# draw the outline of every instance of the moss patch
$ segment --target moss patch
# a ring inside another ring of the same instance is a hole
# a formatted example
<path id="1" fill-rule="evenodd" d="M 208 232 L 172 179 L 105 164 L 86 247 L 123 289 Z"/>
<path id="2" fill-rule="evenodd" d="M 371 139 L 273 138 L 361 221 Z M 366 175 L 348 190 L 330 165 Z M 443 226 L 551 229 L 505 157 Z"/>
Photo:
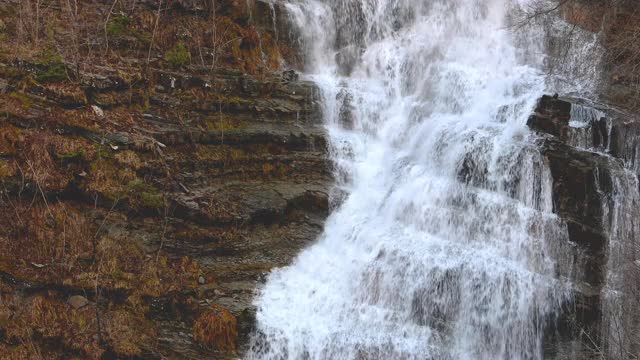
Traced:
<path id="1" fill-rule="evenodd" d="M 127 195 L 133 203 L 133 205 L 136 205 L 148 208 L 160 208 L 164 206 L 163 194 L 158 189 L 151 185 L 146 183 L 139 179 L 136 179 L 129 182 L 126 187 Z"/>
<path id="2" fill-rule="evenodd" d="M 84 149 L 80 148 L 75 150 L 67 152 L 60 153 L 56 153 L 56 158 L 62 162 L 63 163 L 68 163 L 80 161 L 83 157 L 84 153 Z"/>
<path id="3" fill-rule="evenodd" d="M 224 131 L 240 129 L 247 126 L 246 122 L 240 120 L 227 117 L 215 116 L 211 116 L 206 118 L 205 123 L 206 129 L 210 131 Z"/>
<path id="4" fill-rule="evenodd" d="M 63 81 L 68 78 L 66 66 L 64 65 L 62 57 L 53 49 L 44 49 L 38 57 L 37 60 L 35 75 L 35 80 L 42 83 Z"/>
<path id="5" fill-rule="evenodd" d="M 196 145 L 196 149 L 195 154 L 197 160 L 206 161 L 219 161 L 230 162 L 242 159 L 249 157 L 249 154 L 245 151 L 243 149 L 227 145 Z"/>
<path id="6" fill-rule="evenodd" d="M 108 23 L 106 29 L 107 35 L 112 36 L 121 36 L 126 34 L 131 23 L 131 18 L 125 15 L 116 15 L 111 18 Z"/>
<path id="7" fill-rule="evenodd" d="M 36 70 L 36 80 L 39 82 L 54 82 L 63 81 L 67 79 L 67 73 L 66 68 L 64 64 L 57 62 L 53 62 L 55 63 L 44 64 Z"/>
<path id="8" fill-rule="evenodd" d="M 189 64 L 190 54 L 183 42 L 177 42 L 173 48 L 166 52 L 164 56 L 166 61 L 168 62 L 171 67 L 175 68 L 179 68 Z"/>
<path id="9" fill-rule="evenodd" d="M 33 100 L 23 93 L 17 92 L 10 92 L 9 97 L 19 102 L 21 106 L 25 107 L 23 108 L 28 108 L 32 106 L 33 102 Z"/>

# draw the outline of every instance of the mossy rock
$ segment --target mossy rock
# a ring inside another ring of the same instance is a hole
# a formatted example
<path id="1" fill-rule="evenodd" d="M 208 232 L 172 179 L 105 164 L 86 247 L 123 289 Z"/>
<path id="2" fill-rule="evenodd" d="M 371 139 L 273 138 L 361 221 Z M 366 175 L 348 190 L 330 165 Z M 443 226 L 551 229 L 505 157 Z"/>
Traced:
<path id="1" fill-rule="evenodd" d="M 66 67 L 63 62 L 61 57 L 54 49 L 44 49 L 38 57 L 36 66 L 35 67 L 35 80 L 40 83 L 49 82 L 57 82 L 66 80 L 68 76 Z"/>
<path id="2" fill-rule="evenodd" d="M 41 65 L 36 71 L 36 81 L 43 83 L 46 82 L 56 82 L 63 81 L 67 79 L 67 72 L 66 68 L 64 64 L 59 62 L 52 62 L 54 63 L 45 64 Z"/>
<path id="3" fill-rule="evenodd" d="M 127 194 L 132 202 L 132 205 L 147 208 L 162 208 L 164 204 L 163 194 L 158 189 L 151 185 L 146 183 L 139 179 L 137 179 L 129 182 L 126 187 Z"/>
<path id="4" fill-rule="evenodd" d="M 84 154 L 84 150 L 82 149 L 78 149 L 76 150 L 64 153 L 56 153 L 55 155 L 56 159 L 60 161 L 64 164 L 78 162 L 83 159 Z"/>

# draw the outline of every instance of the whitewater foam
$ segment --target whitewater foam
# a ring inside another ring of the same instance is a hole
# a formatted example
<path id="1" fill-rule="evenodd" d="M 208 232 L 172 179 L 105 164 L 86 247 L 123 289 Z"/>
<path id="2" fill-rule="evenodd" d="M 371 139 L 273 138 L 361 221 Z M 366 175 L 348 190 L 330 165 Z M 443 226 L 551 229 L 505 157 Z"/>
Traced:
<path id="1" fill-rule="evenodd" d="M 289 266 L 273 272 L 256 298 L 257 327 L 247 359 L 541 359 L 543 330 L 569 295 L 569 286 L 556 275 L 571 264 L 562 264 L 557 259 L 571 259 L 565 224 L 552 213 L 550 174 L 525 124 L 538 96 L 545 90 L 545 75 L 522 55 L 541 52 L 533 41 L 518 41 L 506 25 L 507 14 L 518 4 L 505 0 L 468 1 L 360 0 L 307 0 L 287 3 L 292 22 L 299 27 L 309 74 L 322 90 L 325 118 L 340 201 L 326 223 L 322 236 Z M 527 52 L 513 44 L 527 44 Z"/>

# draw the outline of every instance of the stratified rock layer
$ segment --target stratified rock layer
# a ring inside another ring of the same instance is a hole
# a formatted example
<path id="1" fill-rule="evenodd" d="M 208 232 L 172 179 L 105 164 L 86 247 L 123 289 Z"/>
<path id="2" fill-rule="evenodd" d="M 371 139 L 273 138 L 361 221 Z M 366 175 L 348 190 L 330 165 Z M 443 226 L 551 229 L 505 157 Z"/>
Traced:
<path id="1" fill-rule="evenodd" d="M 318 235 L 328 211 L 327 191 L 331 174 L 326 156 L 326 144 L 316 89 L 312 83 L 279 74 L 251 77 L 238 72 L 192 68 L 180 73 L 154 69 L 148 82 L 132 82 L 119 75 L 116 70 L 105 68 L 101 74 L 85 73 L 78 88 L 57 84 L 44 84 L 4 93 L 3 100 L 0 180 L 3 185 L 3 229 L 1 233 L 2 291 L 22 305 L 42 296 L 55 307 L 63 309 L 68 298 L 80 295 L 88 302 L 69 311 L 99 312 L 102 317 L 101 339 L 86 338 L 87 344 L 76 345 L 55 330 L 49 335 L 39 335 L 32 340 L 55 338 L 82 356 L 89 356 L 94 345 L 118 356 L 201 358 L 217 350 L 196 343 L 191 330 L 197 314 L 222 306 L 238 319 L 237 343 L 224 349 L 242 348 L 253 323 L 252 295 L 268 270 L 288 264 L 296 253 Z M 51 236 L 69 238 L 72 225 L 64 213 L 72 213 L 90 232 L 79 249 L 53 241 L 49 253 L 25 252 L 14 244 L 21 242 L 29 249 L 30 234 L 42 226 L 51 228 Z M 144 330 L 129 326 L 158 340 L 131 338 L 131 348 L 119 348 L 108 324 L 114 323 L 114 311 L 126 312 L 131 319 L 144 322 Z M 31 70 L 24 62 L 1 65 L 26 76 Z M 12 221 L 16 215 L 27 221 L 24 232 Z M 35 211 L 41 214 L 43 225 L 27 218 Z M 4 78 L 12 90 L 21 87 L 14 79 Z M 70 269 L 61 273 L 55 271 L 56 262 Z M 153 285 L 147 284 L 145 276 L 152 276 Z M 153 274 L 144 275 L 147 267 Z"/>
<path id="2" fill-rule="evenodd" d="M 538 145 L 546 158 L 553 178 L 553 190 L 554 210 L 566 223 L 570 241 L 577 247 L 574 261 L 576 268 L 572 274 L 559 274 L 572 278 L 576 291 L 574 300 L 567 308 L 557 324 L 548 335 L 547 350 L 561 358 L 581 357 L 596 351 L 607 351 L 607 335 L 603 334 L 607 317 L 613 316 L 607 306 L 606 293 L 620 290 L 607 280 L 612 277 L 625 277 L 627 281 L 632 281 L 632 274 L 611 265 L 613 254 L 621 248 L 636 249 L 637 243 L 633 236 L 627 236 L 635 230 L 621 228 L 630 225 L 623 222 L 618 216 L 635 216 L 631 214 L 621 214 L 611 211 L 622 201 L 632 201 L 620 197 L 623 192 L 631 194 L 639 190 L 634 188 L 624 189 L 625 180 L 638 174 L 636 158 L 640 150 L 638 121 L 634 116 L 602 105 L 587 103 L 583 100 L 556 98 L 543 96 L 527 124 L 542 135 Z M 634 296 L 626 293 L 622 298 Z"/>

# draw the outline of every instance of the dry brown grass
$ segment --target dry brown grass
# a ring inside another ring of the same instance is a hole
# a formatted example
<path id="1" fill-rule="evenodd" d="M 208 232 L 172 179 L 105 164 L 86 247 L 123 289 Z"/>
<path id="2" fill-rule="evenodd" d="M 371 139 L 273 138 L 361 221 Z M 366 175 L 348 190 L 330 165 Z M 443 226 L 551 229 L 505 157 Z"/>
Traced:
<path id="1" fill-rule="evenodd" d="M 12 319 L 2 326 L 5 330 L 7 338 L 16 340 L 25 345 L 29 345 L 14 350 L 19 357 L 29 353 L 34 354 L 33 341 L 36 337 L 59 342 L 67 347 L 70 354 L 75 352 L 87 355 L 91 358 L 98 359 L 102 352 L 95 337 L 95 310 L 90 306 L 75 310 L 64 304 L 51 295 L 38 295 L 29 298 L 25 298 L 15 295 L 10 297 L 6 295 L 0 307 L 0 313 Z"/>
<path id="2" fill-rule="evenodd" d="M 106 324 L 105 329 L 109 344 L 112 346 L 114 351 L 124 357 L 131 357 L 142 354 L 144 348 L 152 348 L 157 335 L 153 323 L 143 316 L 126 310 L 116 310 L 105 313 Z"/>
<path id="3" fill-rule="evenodd" d="M 82 269 L 78 259 L 90 256 L 91 246 L 92 224 L 77 210 L 59 203 L 48 205 L 31 205 L 28 201 L 13 200 L 4 204 L 0 210 L 4 219 L 0 233 L 0 262 L 18 276 L 45 280 L 52 279 L 60 279 Z M 39 268 L 34 263 L 44 267 Z"/>
<path id="4" fill-rule="evenodd" d="M 237 318 L 226 309 L 218 305 L 211 305 L 211 308 L 204 311 L 194 323 L 193 328 L 193 335 L 195 340 L 201 345 L 206 348 L 213 349 L 220 351 L 235 351 L 236 347 L 237 329 Z"/>
<path id="5" fill-rule="evenodd" d="M 110 348 L 122 356 L 136 356 L 155 346 L 156 332 L 155 324 L 148 319 L 149 297 L 160 297 L 173 292 L 184 293 L 198 288 L 198 277 L 204 273 L 198 263 L 187 257 L 172 259 L 144 248 L 139 240 L 125 235 L 99 235 L 96 223 L 90 220 L 86 212 L 61 203 L 54 203 L 47 206 L 34 204 L 15 202 L 25 227 L 10 224 L 10 216 L 2 216 L 4 223 L 0 228 L 0 269 L 9 271 L 20 279 L 45 284 L 84 288 L 88 297 L 95 301 L 94 286 L 101 288 L 101 334 Z M 0 345 L 0 351 L 16 359 L 59 358 L 98 358 L 105 348 L 100 342 L 95 303 L 76 310 L 66 304 L 67 295 L 55 290 L 42 290 L 31 296 L 22 295 L 0 281 L 0 327 L 12 341 L 11 346 Z M 128 295 L 126 299 L 110 298 L 108 294 L 114 291 Z M 109 219 L 121 221 L 118 214 L 110 214 Z M 5 204 L 1 211 L 13 211 L 12 207 Z M 95 256 L 92 247 L 94 238 L 97 244 Z M 42 345 L 50 342 L 57 345 Z"/>
<path id="6" fill-rule="evenodd" d="M 245 3 L 236 1 L 216 1 L 219 11 L 212 22 L 211 11 L 197 16 L 176 10 L 165 1 L 155 36 L 152 35 L 156 24 L 156 10 L 138 2 L 125 0 L 118 1 L 110 14 L 112 2 L 104 2 L 100 4 L 84 0 L 76 2 L 61 2 L 55 6 L 48 2 L 32 0 L 6 4 L 5 11 L 12 16 L 1 19 L 5 22 L 4 42 L 0 44 L 0 50 L 14 57 L 37 59 L 43 48 L 54 49 L 59 56 L 70 64 L 69 71 L 73 76 L 77 70 L 86 70 L 95 65 L 123 64 L 122 58 L 133 58 L 146 59 L 150 48 L 153 66 L 159 65 L 155 59 L 180 42 L 190 45 L 191 64 L 219 67 L 231 67 L 253 74 L 260 74 L 278 69 L 282 58 L 279 44 L 268 34 L 261 34 L 254 27 L 245 25 L 248 15 Z"/>
<path id="7" fill-rule="evenodd" d="M 18 179 L 18 186 L 0 199 L 0 269 L 18 278 L 18 285 L 0 281 L 0 330 L 12 341 L 0 343 L 0 359 L 52 359 L 97 358 L 109 347 L 123 357 L 140 355 L 157 344 L 157 326 L 148 319 L 152 299 L 176 296 L 190 312 L 194 308 L 199 276 L 204 275 L 209 283 L 216 281 L 214 275 L 205 273 L 197 261 L 187 257 L 171 258 L 157 248 L 158 239 L 165 241 L 165 230 L 149 231 L 148 237 L 121 225 L 139 215 L 138 208 L 165 209 L 167 203 L 161 182 L 154 177 L 157 145 L 136 138 L 134 127 L 145 127 L 141 113 L 146 110 L 155 84 L 146 82 L 149 74 L 143 64 L 150 45 L 148 37 L 155 24 L 155 12 L 139 1 L 119 0 L 112 15 L 124 15 L 129 19 L 125 27 L 110 34 L 108 49 L 105 42 L 106 11 L 112 2 L 14 0 L 0 3 L 0 20 L 7 26 L 0 34 L 0 78 L 7 79 L 13 89 L 0 95 L 0 182 Z M 151 47 L 151 69 L 167 66 L 162 56 L 179 41 L 189 45 L 191 65 L 227 67 L 258 75 L 280 67 L 280 44 L 251 26 L 231 20 L 237 15 L 226 13 L 213 19 L 206 14 L 194 15 L 165 8 L 160 19 L 159 31 Z M 207 348 L 234 351 L 237 323 L 232 314 L 219 306 L 211 306 L 194 324 L 194 336 Z M 84 83 L 76 70 L 119 76 L 127 81 L 126 90 L 89 94 L 108 105 L 101 105 L 106 115 L 99 118 L 87 107 L 69 109 L 56 101 L 70 99 L 85 105 Z M 128 149 L 113 150 L 109 144 L 70 135 L 76 129 L 93 133 L 122 132 L 130 134 L 135 144 Z M 55 80 L 38 78 L 37 71 L 13 66 L 13 59 L 22 59 L 37 65 L 66 63 Z M 236 160 L 250 158 L 251 154 L 222 146 L 198 152 L 202 159 Z M 212 211 L 231 220 L 237 217 L 232 198 L 218 202 L 211 198 Z M 245 125 L 237 119 L 202 121 L 201 126 L 210 130 L 235 129 Z M 67 304 L 68 292 L 84 294 L 92 303 L 76 311 Z M 206 236 L 234 240 L 238 235 L 228 230 L 216 230 Z M 111 211 L 101 207 L 105 197 L 122 202 Z M 26 120 L 15 127 L 6 122 L 9 113 Z M 150 222 L 157 222 L 162 211 L 143 213 Z M 219 30 L 214 38 L 209 31 L 213 21 Z M 217 62 L 212 65 L 210 53 L 215 47 Z M 252 172 L 262 173 L 261 163 Z M 218 96 L 215 88 L 208 96 Z M 185 236 L 198 236 L 186 231 Z M 199 103 L 204 96 L 193 99 Z"/>
<path id="8" fill-rule="evenodd" d="M 118 162 L 135 170 L 138 170 L 142 165 L 142 161 L 138 155 L 134 152 L 130 150 L 126 150 L 121 152 L 116 153 L 115 158 Z"/>
<path id="9" fill-rule="evenodd" d="M 38 187 L 43 191 L 60 191 L 64 189 L 73 178 L 75 174 L 73 170 L 65 166 L 61 166 L 60 161 L 66 158 L 75 156 L 79 158 L 92 151 L 88 141 L 82 138 L 66 137 L 55 135 L 48 131 L 36 130 L 25 131 L 25 136 L 23 139 L 23 151 L 20 155 L 23 162 L 24 171 L 27 178 L 35 182 Z"/>
<path id="10" fill-rule="evenodd" d="M 7 156 L 14 156 L 18 154 L 17 148 L 18 144 L 23 140 L 23 136 L 20 130 L 14 127 L 3 122 L 0 126 L 0 154 Z"/>

